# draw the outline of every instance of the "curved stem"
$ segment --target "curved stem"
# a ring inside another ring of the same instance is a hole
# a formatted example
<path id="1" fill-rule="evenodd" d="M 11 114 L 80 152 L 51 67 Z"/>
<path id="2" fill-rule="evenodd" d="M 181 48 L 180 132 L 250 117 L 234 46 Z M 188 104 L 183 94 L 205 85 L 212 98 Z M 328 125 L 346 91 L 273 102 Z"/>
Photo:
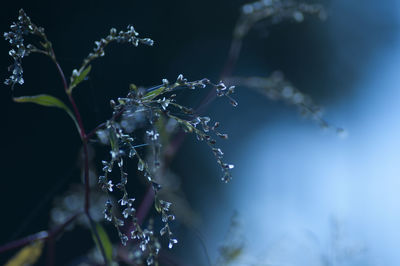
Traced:
<path id="1" fill-rule="evenodd" d="M 53 60 L 61 77 L 63 84 L 64 89 L 73 108 L 74 113 L 79 127 L 79 131 L 83 146 L 84 154 L 84 171 L 85 193 L 85 202 L 84 207 L 85 213 L 89 213 L 90 204 L 90 200 L 89 171 L 89 165 L 87 139 L 86 134 L 81 116 L 78 108 L 76 104 L 74 99 L 69 91 L 66 79 L 63 71 L 60 65 L 56 59 L 54 55 L 54 51 L 52 51 L 53 56 L 52 57 Z"/>
<path id="2" fill-rule="evenodd" d="M 82 120 L 81 116 L 74 99 L 68 89 L 68 85 L 63 71 L 60 65 L 56 59 L 54 55 L 52 58 L 54 62 L 61 77 L 64 89 L 73 108 L 74 113 L 77 121 L 78 123 L 80 136 L 82 140 L 83 141 L 86 137 L 86 136 Z"/>
<path id="3" fill-rule="evenodd" d="M 86 139 L 89 141 L 94 135 L 99 130 L 106 127 L 107 126 L 107 122 L 103 122 L 94 128 L 93 130 L 86 134 Z M 125 111 L 123 107 L 121 110 L 114 114 L 111 120 L 114 120 L 120 117 L 123 113 Z"/>
<path id="4" fill-rule="evenodd" d="M 236 38 L 234 38 L 231 43 L 231 44 L 228 56 L 224 67 L 221 73 L 221 79 L 231 76 L 233 71 L 235 67 L 241 51 L 242 43 L 242 39 Z"/>
<path id="5" fill-rule="evenodd" d="M 88 142 L 88 138 L 85 131 L 81 115 L 69 88 L 63 71 L 55 56 L 53 49 L 52 52 L 52 58 L 62 79 L 64 89 L 73 108 L 74 113 L 76 117 L 78 123 L 80 136 L 82 141 L 84 156 L 84 174 L 85 192 L 84 211 L 89 220 L 89 224 L 93 231 L 99 245 L 100 251 L 106 264 L 108 263 L 107 260 L 104 249 L 104 247 L 98 234 L 97 229 L 89 211 L 90 209 L 90 195 L 89 172 L 89 165 Z"/>
<path id="6" fill-rule="evenodd" d="M 232 39 L 230 50 L 224 67 L 220 74 L 221 79 L 229 77 L 232 73 L 235 67 L 241 51 L 242 44 L 242 40 L 238 38 Z M 144 198 L 141 203 L 138 210 L 138 219 L 140 223 L 144 220 L 148 213 L 154 200 L 154 195 L 153 190 L 151 186 L 149 186 Z M 170 145 L 166 149 L 165 158 L 167 165 L 171 161 L 183 143 L 186 135 L 184 132 L 179 132 L 172 141 Z M 202 113 L 208 106 L 216 97 L 215 89 L 212 89 L 201 102 L 194 112 L 198 113 Z M 100 129 L 103 124 L 101 124 L 95 129 L 91 135 L 95 133 L 96 130 Z"/>
<path id="7" fill-rule="evenodd" d="M 146 217 L 151 207 L 154 200 L 154 191 L 152 186 L 150 184 L 147 189 L 147 191 L 138 209 L 137 214 L 138 224 L 140 224 L 141 225 Z M 131 229 L 132 228 L 128 229 L 131 230 Z"/>

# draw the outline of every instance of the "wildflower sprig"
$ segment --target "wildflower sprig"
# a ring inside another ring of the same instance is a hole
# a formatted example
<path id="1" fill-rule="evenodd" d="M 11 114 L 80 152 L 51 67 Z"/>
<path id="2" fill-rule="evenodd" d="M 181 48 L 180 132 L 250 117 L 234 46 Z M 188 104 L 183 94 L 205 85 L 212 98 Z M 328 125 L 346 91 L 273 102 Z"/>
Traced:
<path id="1" fill-rule="evenodd" d="M 53 53 L 52 52 L 51 42 L 49 42 L 44 31 L 44 28 L 36 26 L 26 14 L 23 9 L 20 9 L 18 18 L 17 22 L 12 23 L 10 27 L 10 31 L 4 33 L 4 37 L 9 43 L 11 47 L 9 54 L 14 60 L 13 64 L 9 66 L 8 70 L 12 73 L 9 78 L 6 79 L 4 83 L 11 86 L 12 90 L 16 84 L 20 85 L 24 84 L 22 63 L 22 59 L 30 54 L 34 52 L 41 53 L 47 55 L 51 57 Z M 38 37 L 40 42 L 40 48 L 38 48 L 32 44 L 26 44 L 25 37 L 30 35 Z"/>
<path id="2" fill-rule="evenodd" d="M 116 28 L 111 28 L 109 33 L 106 37 L 102 38 L 98 41 L 95 41 L 95 48 L 88 55 L 83 61 L 82 66 L 78 69 L 74 69 L 71 76 L 70 80 L 69 93 L 87 76 L 91 69 L 90 63 L 94 60 L 101 57 L 105 56 L 105 50 L 106 46 L 112 42 L 123 43 L 128 43 L 133 45 L 136 47 L 140 44 L 148 45 L 149 46 L 153 46 L 154 42 L 151 38 L 138 38 L 139 33 L 135 29 L 133 26 L 129 25 L 126 31 L 121 31 L 117 32 Z"/>
<path id="3" fill-rule="evenodd" d="M 227 82 L 251 89 L 263 95 L 272 100 L 281 100 L 290 105 L 296 106 L 300 114 L 304 117 L 316 121 L 321 128 L 332 128 L 338 133 L 342 134 L 344 130 L 331 124 L 323 118 L 323 112 L 322 107 L 318 105 L 312 100 L 310 96 L 302 92 L 284 77 L 283 73 L 279 71 L 276 71 L 267 77 L 232 77 L 226 80 Z"/>
<path id="4" fill-rule="evenodd" d="M 100 187 L 109 195 L 116 188 L 120 191 L 122 196 L 118 201 L 119 207 L 123 208 L 122 215 L 125 219 L 131 219 L 129 227 L 131 231 L 126 234 L 122 232 L 122 228 L 126 223 L 113 212 L 113 204 L 111 199 L 107 201 L 104 212 L 105 219 L 113 223 L 117 230 L 122 244 L 126 245 L 130 239 L 139 241 L 142 251 L 150 250 L 154 247 L 149 246 L 149 241 L 136 216 L 136 210 L 133 206 L 133 198 L 128 196 L 126 185 L 128 181 L 128 175 L 124 169 L 126 159 L 135 159 L 137 163 L 137 170 L 141 173 L 152 188 L 154 193 L 154 204 L 156 211 L 160 213 L 163 224 L 159 234 L 168 239 L 168 247 L 172 248 L 178 241 L 171 230 L 170 222 L 175 220 L 175 216 L 171 212 L 172 203 L 161 199 L 158 192 L 162 188 L 156 176 L 162 163 L 161 154 L 160 128 L 163 124 L 158 123 L 161 117 L 174 120 L 176 124 L 181 126 L 187 132 L 194 133 L 199 140 L 206 141 L 211 148 L 224 173 L 222 180 L 228 182 L 231 178 L 230 170 L 233 169 L 233 165 L 222 162 L 223 151 L 213 146 L 217 142 L 206 133 L 213 132 L 217 136 L 226 140 L 228 136 L 217 131 L 219 123 L 209 126 L 210 118 L 197 115 L 192 108 L 186 107 L 177 103 L 175 91 L 186 89 L 201 89 L 211 85 L 215 90 L 218 97 L 226 96 L 234 107 L 238 104 L 232 97 L 234 86 L 227 88 L 223 82 L 215 84 L 206 79 L 194 81 L 189 81 L 180 74 L 172 84 L 166 79 L 161 80 L 163 84 L 145 89 L 131 84 L 127 96 L 110 101 L 113 112 L 112 118 L 96 130 L 97 134 L 101 142 L 109 144 L 111 161 L 103 161 L 103 174 L 99 178 Z M 144 131 L 145 147 L 152 153 L 150 161 L 142 156 L 142 152 L 138 150 L 138 145 L 143 146 L 137 143 L 137 135 L 132 135 L 139 130 Z M 120 180 L 116 185 L 109 176 L 117 165 L 120 170 Z M 196 126 L 201 125 L 201 130 Z M 154 232 L 147 232 L 153 235 Z"/>
<path id="5" fill-rule="evenodd" d="M 169 249 L 179 242 L 172 231 L 175 217 L 172 211 L 175 203 L 166 201 L 159 192 L 162 188 L 160 180 L 164 177 L 164 166 L 179 148 L 172 147 L 173 152 L 168 153 L 162 145 L 169 147 L 181 142 L 169 141 L 174 130 L 165 130 L 169 126 L 194 134 L 199 141 L 205 142 L 210 148 L 222 172 L 222 181 L 227 182 L 232 178 L 231 171 L 235 166 L 225 162 L 222 150 L 216 146 L 216 138 L 227 139 L 229 135 L 219 132 L 219 122 L 212 122 L 211 118 L 199 114 L 201 108 L 193 109 L 177 102 L 176 93 L 180 90 L 202 89 L 210 86 L 212 97 L 206 97 L 204 107 L 215 97 L 226 97 L 233 107 L 239 104 L 231 97 L 236 87 L 226 86 L 224 82 L 213 83 L 207 79 L 189 81 L 180 74 L 173 83 L 164 78 L 161 85 L 145 88 L 130 85 L 128 95 L 110 101 L 113 112 L 111 118 L 87 133 L 72 92 L 91 74 L 93 61 L 104 56 L 106 47 L 112 42 L 152 46 L 154 42 L 149 38 L 140 38 L 134 27 L 129 25 L 125 31 L 118 31 L 112 27 L 107 36 L 95 42 L 95 46 L 79 66 L 72 70 L 71 76 L 67 79 L 56 57 L 52 44 L 45 35 L 44 29 L 33 24 L 24 11 L 20 10 L 17 22 L 12 24 L 9 31 L 3 35 L 12 47 L 9 53 L 14 63 L 8 68 L 12 75 L 4 82 L 13 89 L 15 84 L 24 84 L 22 62 L 23 58 L 34 52 L 46 55 L 54 62 L 62 80 L 69 104 L 49 95 L 24 96 L 12 98 L 17 102 L 29 102 L 46 106 L 61 108 L 68 113 L 75 123 L 81 138 L 83 149 L 84 195 L 83 210 L 73 215 L 54 230 L 48 233 L 36 235 L 34 239 L 49 239 L 50 250 L 55 238 L 82 213 L 88 218 L 95 242 L 102 254 L 106 264 L 112 261 L 112 250 L 105 250 L 108 245 L 104 245 L 89 210 L 91 201 L 89 195 L 89 157 L 88 144 L 97 133 L 100 142 L 110 146 L 109 157 L 102 162 L 102 172 L 98 178 L 99 190 L 104 192 L 106 198 L 103 211 L 105 220 L 114 224 L 123 247 L 130 244 L 137 249 L 138 258 L 144 259 L 148 265 L 157 265 L 157 259 L 161 246 L 158 240 L 158 235 L 167 238 Z M 283 21 L 302 22 L 305 14 L 317 15 L 322 19 L 325 13 L 320 5 L 301 3 L 294 0 L 260 0 L 243 6 L 239 20 L 234 30 L 233 39 L 226 65 L 220 77 L 231 85 L 238 83 L 261 92 L 271 98 L 276 97 L 295 105 L 305 114 L 312 116 L 322 124 L 326 122 L 320 117 L 319 107 L 288 82 L 274 79 L 244 78 L 230 79 L 235 63 L 240 53 L 242 39 L 257 22 L 264 21 L 273 24 Z M 152 197 L 147 197 L 140 203 L 129 193 L 127 183 L 132 181 L 132 174 L 128 172 L 128 164 L 134 162 L 138 174 L 143 177 L 149 188 L 148 192 Z M 142 211 L 154 201 L 155 209 L 161 217 L 162 224 L 156 231 L 151 218 L 146 227 L 143 223 L 146 211 Z M 28 36 L 38 40 L 36 46 L 25 41 Z M 16 246 L 13 242 L 0 248 L 0 252 Z M 31 241 L 28 237 L 17 244 L 22 245 Z M 185 134 L 178 134 L 177 140 Z"/>
<path id="6" fill-rule="evenodd" d="M 325 19 L 326 15 L 325 11 L 322 5 L 318 4 L 308 4 L 308 3 L 291 0 L 261 0 L 243 5 L 241 9 L 241 15 L 235 28 L 234 33 L 234 38 L 242 39 L 255 24 L 266 19 L 271 24 L 277 24 L 283 21 L 303 22 L 305 14 L 316 15 L 321 19 Z"/>
<path id="7" fill-rule="evenodd" d="M 86 79 L 91 69 L 90 62 L 105 55 L 104 49 L 110 42 L 115 41 L 121 43 L 130 43 L 136 46 L 140 43 L 152 46 L 153 42 L 150 38 L 139 38 L 138 34 L 132 26 L 128 26 L 127 31 L 121 31 L 117 33 L 115 29 L 111 29 L 109 35 L 94 44 L 97 45 L 84 61 L 79 70 L 73 70 L 69 84 L 57 59 L 51 43 L 44 34 L 44 29 L 33 24 L 22 8 L 19 12 L 18 21 L 10 26 L 11 31 L 4 34 L 5 39 L 9 42 L 12 48 L 9 53 L 15 62 L 8 69 L 13 73 L 4 83 L 14 88 L 15 84 L 23 84 L 22 58 L 33 52 L 40 53 L 50 57 L 55 64 L 62 80 L 64 89 L 73 108 L 73 113 L 65 103 L 53 96 L 44 94 L 32 96 L 13 97 L 16 102 L 24 103 L 28 102 L 50 107 L 57 107 L 66 111 L 74 120 L 83 144 L 84 178 L 85 184 L 84 213 L 87 217 L 97 244 L 102 253 L 105 262 L 108 263 L 110 258 L 105 254 L 105 250 L 94 221 L 89 211 L 90 205 L 89 164 L 88 141 L 92 135 L 86 133 L 81 116 L 72 94 L 73 89 Z M 142 248 L 145 247 L 149 250 L 154 250 L 154 247 L 148 247 L 156 242 L 149 240 L 150 232 L 141 229 L 135 214 L 134 198 L 129 198 L 125 185 L 127 184 L 127 174 L 124 168 L 124 158 L 123 149 L 130 147 L 129 156 L 133 157 L 135 152 L 139 161 L 149 180 L 151 180 L 151 170 L 139 156 L 136 150 L 140 145 L 133 146 L 133 138 L 123 132 L 118 123 L 111 119 L 107 124 L 107 131 L 111 145 L 111 158 L 109 162 L 103 161 L 103 174 L 99 179 L 100 186 L 108 195 L 116 189 L 121 190 L 123 197 L 117 202 L 123 208 L 122 215 L 125 219 L 132 218 L 132 223 L 135 228 L 131 237 L 140 240 Z M 112 201 L 110 196 L 105 205 L 104 215 L 106 219 L 114 224 L 120 237 L 122 244 L 126 244 L 129 239 L 122 229 L 125 224 L 123 219 L 114 214 Z M 116 164 L 120 170 L 120 182 L 114 185 L 110 174 Z M 31 44 L 27 44 L 24 38 L 29 35 L 37 36 L 40 44 L 39 48 Z M 165 209 L 163 213 L 170 221 L 172 216 Z M 155 257 L 153 251 L 147 253 Z M 115 114 L 114 119 L 118 118 L 119 114 Z M 70 219 L 76 219 L 77 215 Z"/>

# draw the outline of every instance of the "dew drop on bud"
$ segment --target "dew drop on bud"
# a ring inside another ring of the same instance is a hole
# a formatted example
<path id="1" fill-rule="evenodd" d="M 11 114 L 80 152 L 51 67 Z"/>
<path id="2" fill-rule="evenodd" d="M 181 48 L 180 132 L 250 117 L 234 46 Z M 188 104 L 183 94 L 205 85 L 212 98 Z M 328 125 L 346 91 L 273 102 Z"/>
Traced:
<path id="1" fill-rule="evenodd" d="M 139 171 L 143 171 L 144 169 L 144 162 L 141 160 L 139 160 L 138 165 L 138 169 Z"/>

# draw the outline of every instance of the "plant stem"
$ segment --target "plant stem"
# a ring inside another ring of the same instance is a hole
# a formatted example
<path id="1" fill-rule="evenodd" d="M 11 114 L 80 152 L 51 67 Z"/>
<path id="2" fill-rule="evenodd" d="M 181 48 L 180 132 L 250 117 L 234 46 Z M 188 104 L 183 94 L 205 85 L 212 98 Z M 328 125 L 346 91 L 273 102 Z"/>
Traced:
<path id="1" fill-rule="evenodd" d="M 106 256 L 104 247 L 102 243 L 99 235 L 97 229 L 96 225 L 94 221 L 89 213 L 86 213 L 86 215 L 89 220 L 90 225 L 92 229 L 92 231 L 96 239 L 99 246 L 100 251 L 104 259 L 106 265 L 108 265 L 108 261 Z"/>
<path id="2" fill-rule="evenodd" d="M 85 131 L 81 116 L 78 108 L 73 97 L 67 88 L 69 88 L 63 71 L 54 54 L 54 52 L 52 49 L 52 58 L 54 62 L 61 77 L 64 89 L 73 108 L 74 113 L 76 117 L 78 123 L 80 136 L 82 141 L 84 153 L 84 171 L 85 193 L 85 202 L 84 207 L 85 213 L 89 213 L 90 201 L 90 197 L 89 199 L 90 194 L 89 177 L 89 166 L 88 153 L 87 140 Z"/>
<path id="3" fill-rule="evenodd" d="M 90 209 L 90 195 L 89 172 L 89 165 L 88 142 L 88 138 L 85 131 L 81 115 L 69 88 L 63 71 L 55 56 L 53 49 L 52 52 L 52 58 L 62 79 L 64 89 L 73 108 L 76 119 L 78 123 L 80 136 L 82 141 L 84 156 L 84 175 L 85 191 L 85 195 L 84 210 L 85 214 L 89 220 L 89 224 L 94 234 L 99 245 L 100 251 L 103 257 L 104 261 L 106 265 L 108 264 L 103 245 L 99 236 L 97 232 L 97 229 L 89 211 Z M 52 254 L 48 255 L 51 259 Z"/>
<path id="4" fill-rule="evenodd" d="M 89 199 L 90 193 L 89 174 L 89 160 L 88 149 L 87 140 L 85 137 L 83 140 L 84 161 L 84 169 L 85 189 L 85 202 L 84 209 L 86 214 L 89 215 L 90 201 L 90 197 Z"/>
<path id="5" fill-rule="evenodd" d="M 107 126 L 107 122 L 103 122 L 94 128 L 93 130 L 86 134 L 86 139 L 89 141 L 94 135 L 99 130 L 106 127 Z M 121 110 L 114 114 L 111 120 L 114 120 L 121 116 L 125 110 L 122 108 Z"/>
<path id="6" fill-rule="evenodd" d="M 0 253 L 1 253 L 20 247 L 24 246 L 38 240 L 46 240 L 50 238 L 51 237 L 55 238 L 54 237 L 58 236 L 61 232 L 63 232 L 65 228 L 79 216 L 83 212 L 78 212 L 65 221 L 65 222 L 54 229 L 49 231 L 42 231 L 28 236 L 8 243 L 2 246 L 0 246 Z"/>
<path id="7" fill-rule="evenodd" d="M 147 189 L 146 193 L 138 209 L 137 214 L 138 224 L 140 224 L 141 225 L 144 221 L 145 217 L 146 217 L 149 210 L 154 200 L 154 191 L 152 186 L 150 184 Z M 132 228 L 128 229 L 131 230 L 131 229 Z"/>
<path id="8" fill-rule="evenodd" d="M 221 80 L 230 76 L 231 76 L 233 71 L 235 67 L 241 51 L 242 44 L 242 40 L 237 38 L 232 39 L 230 50 L 223 69 L 220 76 Z M 151 185 L 150 185 L 139 207 L 137 216 L 138 216 L 139 225 L 144 220 L 148 213 L 154 200 L 154 195 L 153 190 Z M 166 149 L 165 156 L 166 164 L 168 164 L 173 158 L 183 143 L 186 135 L 184 132 L 179 132 L 172 141 L 170 145 Z M 198 113 L 202 113 L 208 106 L 217 96 L 213 88 L 201 102 L 194 112 Z M 95 129 L 97 130 L 102 125 L 100 125 Z"/>
<path id="9" fill-rule="evenodd" d="M 47 266 L 52 266 L 54 265 L 55 253 L 55 240 L 53 236 L 49 236 L 47 240 L 47 246 L 48 250 L 47 257 Z"/>

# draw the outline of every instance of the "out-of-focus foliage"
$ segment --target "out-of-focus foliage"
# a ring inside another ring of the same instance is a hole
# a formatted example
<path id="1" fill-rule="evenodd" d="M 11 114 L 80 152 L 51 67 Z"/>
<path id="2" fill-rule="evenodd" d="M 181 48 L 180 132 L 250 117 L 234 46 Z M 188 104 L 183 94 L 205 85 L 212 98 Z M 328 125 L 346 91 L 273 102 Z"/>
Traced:
<path id="1" fill-rule="evenodd" d="M 17 254 L 4 265 L 7 266 L 25 266 L 34 265 L 37 261 L 41 255 L 43 250 L 44 244 L 43 240 L 39 240 L 21 249 Z"/>

